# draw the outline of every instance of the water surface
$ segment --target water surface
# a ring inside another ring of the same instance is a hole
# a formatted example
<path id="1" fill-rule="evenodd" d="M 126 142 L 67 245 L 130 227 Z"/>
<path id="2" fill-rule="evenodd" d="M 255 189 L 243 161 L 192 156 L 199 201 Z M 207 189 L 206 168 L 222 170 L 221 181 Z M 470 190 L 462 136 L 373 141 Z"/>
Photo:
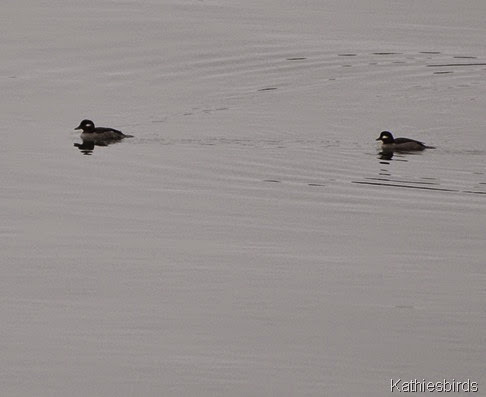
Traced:
<path id="1" fill-rule="evenodd" d="M 159 2 L 101 1 L 91 4 L 51 0 L 43 2 L 7 1 L 0 15 L 2 35 L 0 72 L 2 119 L 0 214 L 1 363 L 2 394 L 13 396 L 114 396 L 389 395 L 390 379 L 475 380 L 483 387 L 486 328 L 484 238 L 486 196 L 484 119 L 486 76 L 484 1 L 468 1 L 467 7 L 454 1 L 402 2 L 296 1 L 167 1 Z M 75 128 L 84 117 L 136 136 L 111 146 L 82 147 Z M 418 154 L 379 155 L 375 139 L 384 128 L 438 147 Z"/>

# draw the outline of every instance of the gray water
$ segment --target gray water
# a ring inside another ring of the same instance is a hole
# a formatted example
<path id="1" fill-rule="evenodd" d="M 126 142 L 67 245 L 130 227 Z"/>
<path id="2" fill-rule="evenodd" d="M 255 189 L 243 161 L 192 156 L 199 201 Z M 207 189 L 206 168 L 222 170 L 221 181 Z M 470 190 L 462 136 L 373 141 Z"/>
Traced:
<path id="1" fill-rule="evenodd" d="M 2 110 L 0 158 L 0 261 L 0 391 L 4 396 L 389 396 L 391 379 L 476 381 L 482 396 L 485 385 L 486 271 L 485 225 L 486 196 L 484 114 L 486 99 L 485 1 L 479 0 L 382 1 L 195 1 L 3 1 L 0 14 L 0 106 Z M 98 124 L 118 128 L 135 137 L 113 145 L 79 151 L 79 133 L 72 130 L 86 117 Z M 384 128 L 437 147 L 419 154 L 396 154 L 391 158 L 381 158 L 375 139 Z"/>

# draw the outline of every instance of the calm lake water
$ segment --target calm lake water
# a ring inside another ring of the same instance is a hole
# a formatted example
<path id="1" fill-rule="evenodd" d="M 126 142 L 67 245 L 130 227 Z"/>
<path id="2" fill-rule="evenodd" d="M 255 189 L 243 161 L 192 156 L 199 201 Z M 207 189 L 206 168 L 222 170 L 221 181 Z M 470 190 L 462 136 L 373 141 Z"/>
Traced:
<path id="1" fill-rule="evenodd" d="M 391 379 L 476 381 L 484 394 L 486 345 L 486 174 L 485 110 L 486 106 L 486 2 L 364 0 L 174 1 L 8 1 L 3 2 L 0 17 L 1 90 L 0 259 L 0 391 L 7 396 L 389 396 Z M 111 146 L 82 147 L 76 127 L 84 117 L 136 136 Z M 396 154 L 390 158 L 380 156 L 375 139 L 384 128 L 437 147 L 418 154 Z"/>

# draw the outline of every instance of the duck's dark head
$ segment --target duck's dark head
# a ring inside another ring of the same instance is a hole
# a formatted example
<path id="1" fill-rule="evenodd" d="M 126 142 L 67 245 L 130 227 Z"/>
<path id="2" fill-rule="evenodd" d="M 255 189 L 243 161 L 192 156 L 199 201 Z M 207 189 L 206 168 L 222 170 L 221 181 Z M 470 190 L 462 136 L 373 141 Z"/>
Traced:
<path id="1" fill-rule="evenodd" d="M 91 120 L 85 119 L 83 120 L 82 120 L 79 126 L 74 129 L 77 130 L 83 130 L 83 132 L 88 132 L 86 133 L 93 132 L 95 128 L 95 127 L 94 123 Z"/>
<path id="2" fill-rule="evenodd" d="M 388 131 L 383 131 L 379 134 L 381 135 L 375 140 L 380 141 L 382 141 L 383 144 L 390 144 L 394 143 L 394 139 L 392 134 Z"/>

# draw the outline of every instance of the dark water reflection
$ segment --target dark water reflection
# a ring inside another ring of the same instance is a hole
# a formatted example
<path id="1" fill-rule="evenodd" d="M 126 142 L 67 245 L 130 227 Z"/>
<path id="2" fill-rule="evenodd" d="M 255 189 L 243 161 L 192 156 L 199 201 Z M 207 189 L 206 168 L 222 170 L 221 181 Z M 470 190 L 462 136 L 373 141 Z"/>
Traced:
<path id="1" fill-rule="evenodd" d="M 82 140 L 82 143 L 74 143 L 74 146 L 78 148 L 83 155 L 90 155 L 94 152 L 95 146 L 106 147 L 120 142 L 120 140 Z"/>
<path id="2" fill-rule="evenodd" d="M 378 155 L 378 159 L 383 160 L 385 161 L 380 161 L 380 163 L 384 164 L 388 164 L 388 161 L 392 160 L 394 153 L 393 151 L 380 151 Z"/>
<path id="3" fill-rule="evenodd" d="M 393 160 L 396 161 L 401 161 L 406 162 L 408 161 L 407 157 L 410 156 L 419 155 L 423 154 L 423 152 L 417 151 L 409 152 L 405 151 L 401 151 L 385 150 L 382 149 L 378 154 L 377 157 L 380 161 L 381 164 L 389 164 L 389 161 Z"/>
<path id="4" fill-rule="evenodd" d="M 470 183 L 471 188 L 457 188 L 458 181 L 453 178 L 427 177 L 419 177 L 411 171 L 411 173 L 408 177 L 394 176 L 391 171 L 391 165 L 396 162 L 409 163 L 411 167 L 415 160 L 420 160 L 416 157 L 414 160 L 412 156 L 423 155 L 427 156 L 427 151 L 415 152 L 409 152 L 386 150 L 380 150 L 377 155 L 381 167 L 377 177 L 365 177 L 364 180 L 356 181 L 351 182 L 362 185 L 372 185 L 386 187 L 394 187 L 423 190 L 430 190 L 448 192 L 458 192 L 482 195 L 486 194 L 483 189 L 482 182 L 472 180 Z M 472 171 L 471 175 L 482 177 L 483 172 Z M 453 186 L 440 186 L 444 184 L 448 185 L 449 183 Z"/>

